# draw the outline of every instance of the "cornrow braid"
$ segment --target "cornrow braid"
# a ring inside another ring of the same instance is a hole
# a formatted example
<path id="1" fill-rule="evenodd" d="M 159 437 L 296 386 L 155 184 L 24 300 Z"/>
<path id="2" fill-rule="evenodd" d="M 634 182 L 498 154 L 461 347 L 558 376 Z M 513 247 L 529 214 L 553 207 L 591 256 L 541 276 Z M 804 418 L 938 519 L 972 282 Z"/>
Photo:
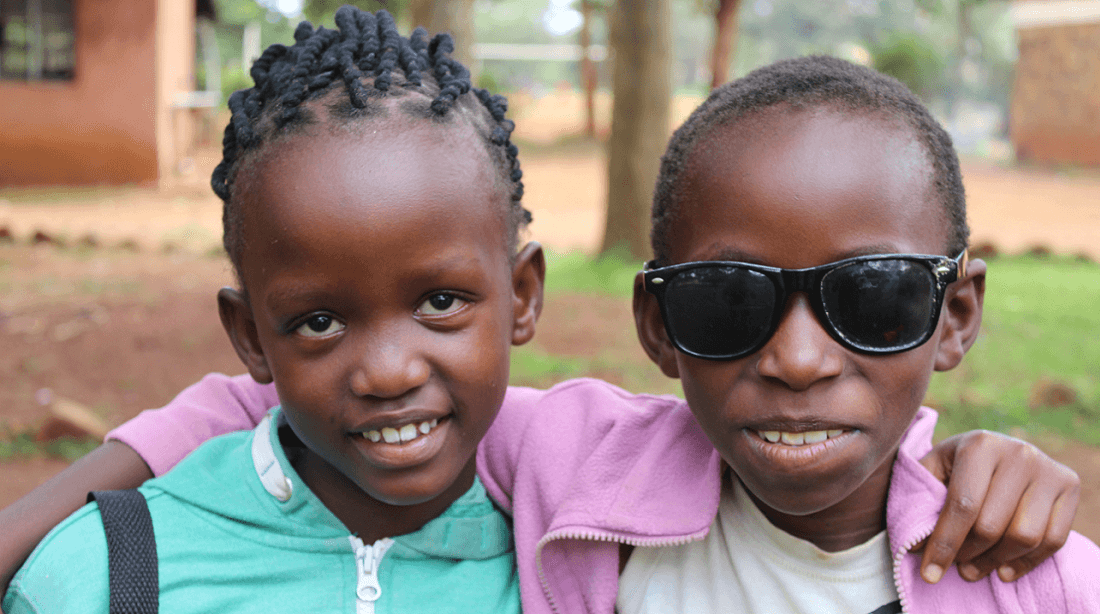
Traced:
<path id="1" fill-rule="evenodd" d="M 223 201 L 224 246 L 235 266 L 240 263 L 241 240 L 239 212 L 234 203 L 234 184 L 238 170 L 248 154 L 275 137 L 317 122 L 317 113 L 303 105 L 342 87 L 351 109 L 327 113 L 326 120 L 348 122 L 373 116 L 369 108 L 373 100 L 412 92 L 430 99 L 424 113 L 439 120 L 454 114 L 471 124 L 484 140 L 502 185 L 507 187 L 509 246 L 514 249 L 520 229 L 532 220 L 530 214 L 522 205 L 523 187 L 517 147 L 510 141 L 514 123 L 506 117 L 507 99 L 471 85 L 469 69 L 449 56 L 455 47 L 449 34 L 439 34 L 429 39 L 424 28 L 417 28 L 407 40 L 398 33 L 393 17 L 383 9 L 373 14 L 345 5 L 335 15 L 336 31 L 302 22 L 294 31 L 294 45 L 271 44 L 249 70 L 255 86 L 231 94 L 228 104 L 232 116 L 223 136 L 223 158 L 213 172 L 211 183 L 213 190 Z"/>
<path id="2" fill-rule="evenodd" d="M 811 56 L 777 62 L 715 89 L 675 132 L 663 157 L 653 200 L 651 242 L 655 257 L 661 265 L 669 263 L 668 231 L 678 212 L 678 189 L 681 176 L 697 144 L 720 126 L 728 126 L 757 111 L 780 105 L 787 105 L 795 109 L 821 107 L 847 112 L 862 112 L 901 120 L 909 126 L 927 153 L 932 172 L 932 188 L 945 209 L 950 231 L 946 246 L 950 255 L 954 256 L 967 246 L 969 238 L 964 191 L 959 163 L 950 137 L 915 95 L 896 79 L 867 68 L 828 56 Z"/>

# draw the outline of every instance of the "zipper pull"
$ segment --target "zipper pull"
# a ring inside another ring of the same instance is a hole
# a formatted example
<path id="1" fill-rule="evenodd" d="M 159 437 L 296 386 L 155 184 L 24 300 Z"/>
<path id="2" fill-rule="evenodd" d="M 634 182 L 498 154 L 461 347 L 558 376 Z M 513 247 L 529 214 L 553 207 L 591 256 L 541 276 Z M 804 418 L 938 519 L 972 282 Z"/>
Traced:
<path id="1" fill-rule="evenodd" d="M 382 593 L 378 577 L 378 572 L 382 558 L 393 542 L 388 537 L 376 542 L 372 545 L 365 545 L 357 536 L 351 536 L 351 542 L 356 551 L 357 581 L 356 595 L 361 601 L 373 602 L 378 600 Z"/>

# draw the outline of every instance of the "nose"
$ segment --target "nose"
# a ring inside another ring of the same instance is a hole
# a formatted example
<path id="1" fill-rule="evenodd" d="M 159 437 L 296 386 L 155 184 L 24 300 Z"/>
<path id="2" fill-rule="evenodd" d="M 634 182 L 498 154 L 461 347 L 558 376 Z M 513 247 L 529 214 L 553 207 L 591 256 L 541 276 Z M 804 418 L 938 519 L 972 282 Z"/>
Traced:
<path id="1" fill-rule="evenodd" d="M 799 291 L 791 297 L 777 329 L 772 337 L 761 351 L 756 369 L 761 376 L 780 382 L 794 391 L 803 391 L 820 381 L 839 376 L 844 365 L 842 348 L 833 340 L 817 320 L 806 294 Z"/>
<path id="2" fill-rule="evenodd" d="M 430 365 L 416 343 L 414 336 L 397 334 L 395 330 L 387 333 L 373 335 L 353 351 L 357 353 L 356 362 L 349 378 L 349 383 L 352 393 L 360 397 L 371 397 L 383 399 L 394 399 L 418 388 L 428 381 L 431 371 Z"/>

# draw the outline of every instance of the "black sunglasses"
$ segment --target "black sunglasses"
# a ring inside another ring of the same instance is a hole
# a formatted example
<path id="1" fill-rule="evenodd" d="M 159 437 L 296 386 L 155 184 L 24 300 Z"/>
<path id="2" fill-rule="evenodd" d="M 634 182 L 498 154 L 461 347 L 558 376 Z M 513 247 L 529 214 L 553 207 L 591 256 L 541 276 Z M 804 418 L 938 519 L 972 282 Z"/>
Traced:
<path id="1" fill-rule="evenodd" d="M 835 340 L 848 349 L 871 354 L 891 354 L 918 347 L 929 339 L 936 328 L 947 285 L 966 275 L 967 253 L 966 249 L 955 258 L 931 255 L 887 254 L 856 257 L 806 269 L 784 269 L 738 262 L 714 261 L 692 262 L 657 268 L 650 262 L 644 271 L 644 288 L 657 298 L 667 333 L 674 346 L 688 355 L 713 360 L 730 360 L 746 356 L 762 348 L 777 330 L 788 299 L 795 292 L 806 292 L 819 322 Z"/>

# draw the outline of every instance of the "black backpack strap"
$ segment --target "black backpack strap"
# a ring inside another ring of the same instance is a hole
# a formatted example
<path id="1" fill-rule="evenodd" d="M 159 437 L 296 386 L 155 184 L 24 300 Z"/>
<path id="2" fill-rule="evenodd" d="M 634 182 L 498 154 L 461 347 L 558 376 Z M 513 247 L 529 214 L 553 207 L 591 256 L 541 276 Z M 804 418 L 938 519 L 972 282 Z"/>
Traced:
<path id="1" fill-rule="evenodd" d="M 138 490 L 96 491 L 89 493 L 88 500 L 97 502 L 102 517 L 108 549 L 110 614 L 157 614 L 159 607 L 159 584 L 158 561 L 155 539 L 151 517 L 146 500 Z"/>

